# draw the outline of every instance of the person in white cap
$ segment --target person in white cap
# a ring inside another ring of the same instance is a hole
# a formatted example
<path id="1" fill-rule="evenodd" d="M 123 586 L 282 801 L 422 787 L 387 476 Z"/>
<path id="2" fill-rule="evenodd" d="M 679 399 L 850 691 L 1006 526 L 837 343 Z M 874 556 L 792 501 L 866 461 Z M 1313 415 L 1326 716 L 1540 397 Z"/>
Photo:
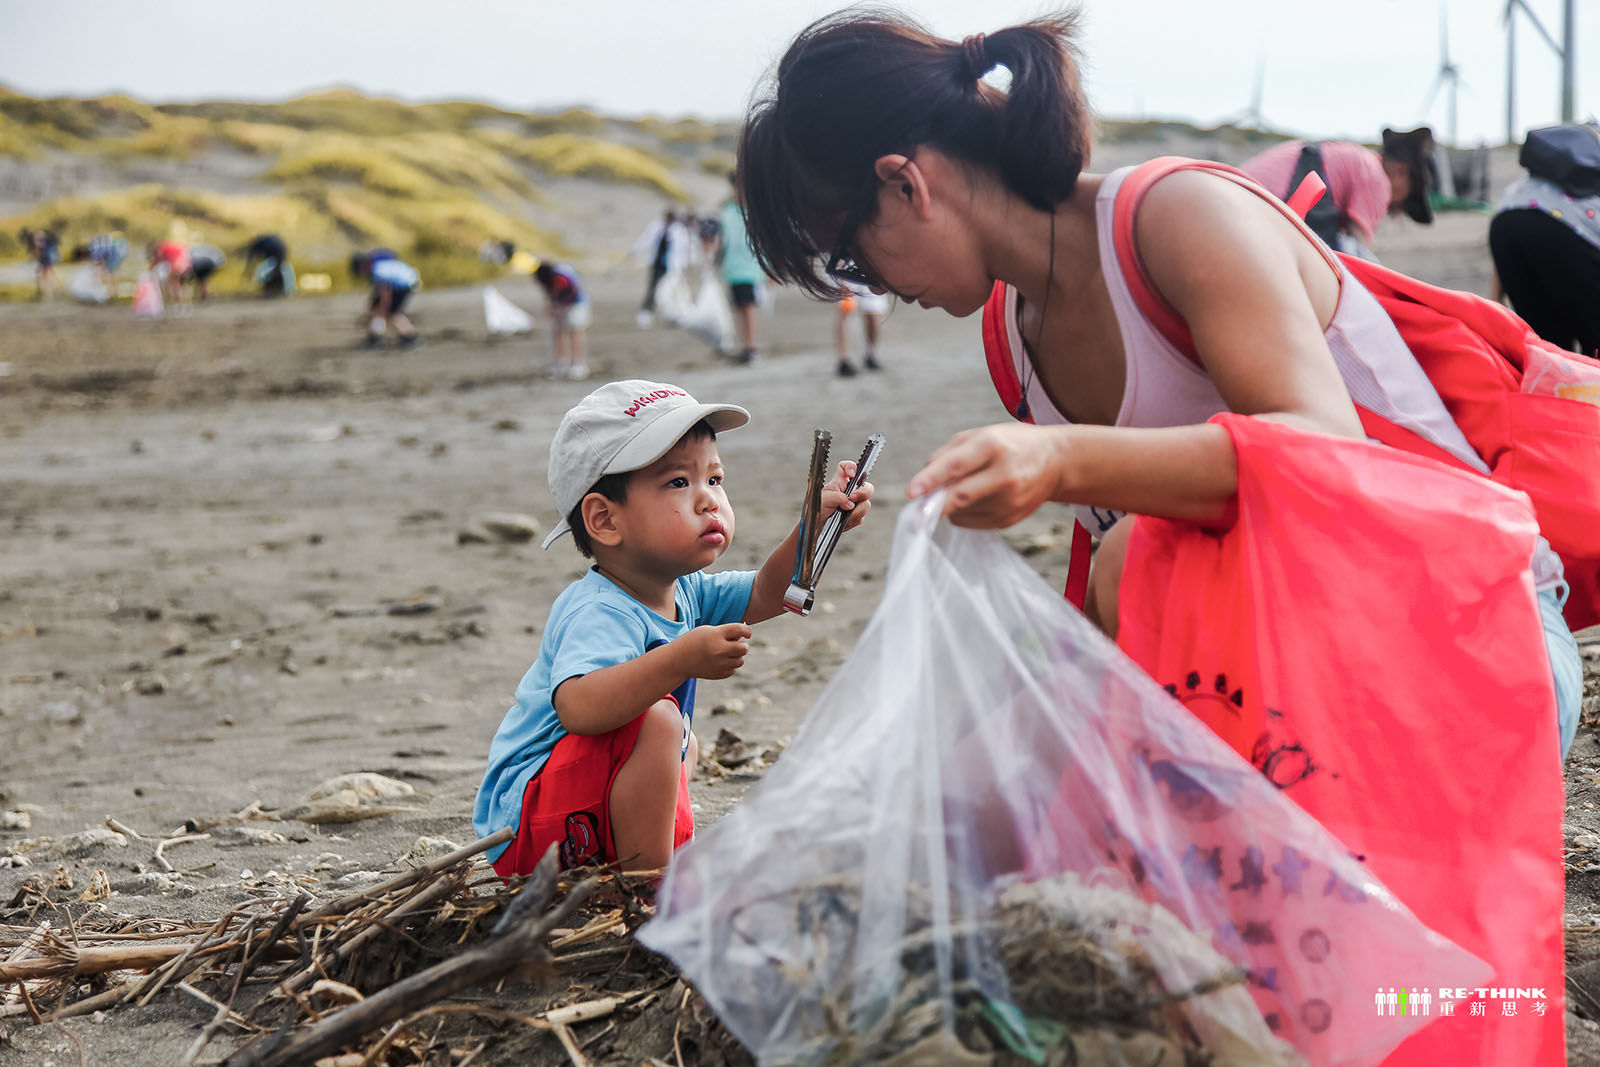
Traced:
<path id="1" fill-rule="evenodd" d="M 730 404 L 702 404 L 674 385 L 629 379 L 601 386 L 565 415 L 551 443 L 549 485 L 562 519 L 544 541 L 545 549 L 566 533 L 595 565 L 557 597 L 539 651 L 491 745 L 488 770 L 477 794 L 473 824 L 481 837 L 510 826 L 516 837 L 488 855 L 501 877 L 530 873 L 551 844 L 559 843 L 561 863 L 620 862 L 624 870 L 658 870 L 694 832 L 687 783 L 699 751 L 691 729 L 696 678 L 728 678 L 743 664 L 751 625 L 778 615 L 789 583 L 798 529 L 773 551 L 759 571 L 705 573 L 730 545 L 735 526 L 715 434 L 746 424 L 749 412 Z M 873 486 L 866 482 L 846 498 L 843 488 L 855 465 L 845 460 L 821 496 L 822 516 L 850 510 L 846 530 L 859 524 L 869 512 Z"/>

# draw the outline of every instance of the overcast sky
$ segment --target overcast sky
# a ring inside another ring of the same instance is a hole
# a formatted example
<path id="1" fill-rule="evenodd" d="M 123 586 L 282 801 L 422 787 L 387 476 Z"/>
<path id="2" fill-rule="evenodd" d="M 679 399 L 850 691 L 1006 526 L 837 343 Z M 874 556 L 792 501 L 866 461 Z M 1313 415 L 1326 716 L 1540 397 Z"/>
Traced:
<path id="1" fill-rule="evenodd" d="M 118 90 L 155 101 L 219 98 L 278 99 L 337 83 L 405 99 L 478 98 L 524 110 L 584 104 L 614 113 L 735 117 L 792 35 L 811 19 L 841 5 L 809 0 L 273 0 L 258 4 L 227 0 L 0 0 L 0 82 L 28 93 L 86 95 Z M 1375 139 L 1380 128 L 1431 122 L 1443 137 L 1449 131 L 1444 91 L 1423 111 L 1440 62 L 1440 4 L 1431 0 L 1083 0 L 1087 84 L 1093 106 L 1104 117 L 1177 117 L 1209 125 L 1248 109 L 1259 63 L 1263 72 L 1262 112 L 1270 126 L 1315 134 Z M 1458 119 L 1461 142 L 1505 137 L 1506 52 L 1502 0 L 1450 0 L 1450 55 L 1462 73 Z M 1525 129 L 1558 120 L 1559 67 L 1552 53 L 1524 20 L 1518 32 L 1518 126 Z M 918 0 L 900 5 L 949 38 L 1000 28 L 1050 6 L 1013 0 Z M 1600 0 L 1577 0 L 1578 117 L 1600 112 Z M 1563 0 L 1527 0 L 1559 42 Z"/>

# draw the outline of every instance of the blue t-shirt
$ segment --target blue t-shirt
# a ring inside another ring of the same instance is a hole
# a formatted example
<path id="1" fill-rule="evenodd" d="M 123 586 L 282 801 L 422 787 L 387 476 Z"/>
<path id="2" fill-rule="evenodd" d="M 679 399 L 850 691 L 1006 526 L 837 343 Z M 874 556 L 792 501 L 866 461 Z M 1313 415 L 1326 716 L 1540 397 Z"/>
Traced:
<path id="1" fill-rule="evenodd" d="M 415 288 L 420 279 L 419 273 L 411 266 L 396 258 L 384 258 L 370 264 L 371 278 L 375 285 L 387 285 L 399 290 L 409 290 Z"/>
<path id="2" fill-rule="evenodd" d="M 555 745 L 567 734 L 552 705 L 553 692 L 566 680 L 634 659 L 655 646 L 674 640 L 699 625 L 719 625 L 740 621 L 745 615 L 757 572 L 692 573 L 677 580 L 675 594 L 678 621 L 667 619 L 640 603 L 594 568 L 562 592 L 553 604 L 538 657 L 517 687 L 514 702 L 491 742 L 488 769 L 476 797 L 473 824 L 479 837 L 519 825 L 522 800 L 529 781 L 541 770 Z M 674 693 L 687 724 L 692 721 L 695 680 L 690 679 Z M 507 848 L 504 844 L 486 855 L 492 862 Z"/>

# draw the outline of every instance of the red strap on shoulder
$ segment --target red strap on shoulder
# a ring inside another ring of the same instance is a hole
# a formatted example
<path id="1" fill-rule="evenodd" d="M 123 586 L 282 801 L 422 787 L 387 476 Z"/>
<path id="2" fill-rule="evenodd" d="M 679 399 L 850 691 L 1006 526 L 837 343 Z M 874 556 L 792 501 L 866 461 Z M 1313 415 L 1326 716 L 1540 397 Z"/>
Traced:
<path id="1" fill-rule="evenodd" d="M 1016 362 L 1010 349 L 1006 319 L 1006 284 L 997 281 L 988 300 L 985 304 L 982 317 L 982 340 L 991 381 L 1008 415 L 1030 423 L 1034 420 L 1026 412 L 1022 388 L 1016 370 Z"/>
<path id="2" fill-rule="evenodd" d="M 998 281 L 984 308 L 982 319 L 982 336 L 986 360 L 992 383 L 1008 414 L 1030 424 L 1034 421 L 1024 404 L 1024 398 L 1009 343 L 1006 316 L 1006 284 Z M 1091 552 L 1091 537 L 1086 527 L 1075 520 L 1064 596 L 1081 611 L 1085 604 Z"/>
<path id="3" fill-rule="evenodd" d="M 1186 323 L 1157 290 L 1140 258 L 1136 238 L 1137 211 L 1148 190 L 1162 178 L 1181 170 L 1203 170 L 1231 180 L 1275 206 L 1311 239 L 1335 273 L 1339 273 L 1339 262 L 1332 252 L 1315 239 L 1301 217 L 1242 172 L 1218 162 L 1177 157 L 1159 157 L 1138 166 L 1123 179 L 1116 192 L 1113 215 L 1113 244 L 1124 279 L 1139 309 L 1169 343 L 1193 362 L 1199 362 L 1192 335 Z M 1306 211 L 1315 202 L 1316 196 L 1303 204 Z M 1302 182 L 1298 197 L 1309 182 Z"/>
<path id="4" fill-rule="evenodd" d="M 1171 344 L 1192 360 L 1196 358 L 1192 336 L 1185 322 L 1157 291 L 1140 258 L 1135 237 L 1136 212 L 1143 198 L 1154 183 L 1176 171 L 1206 167 L 1203 162 L 1182 157 L 1159 157 L 1138 166 L 1122 180 L 1115 197 L 1113 217 L 1113 245 L 1126 283 L 1141 312 Z"/>
<path id="5" fill-rule="evenodd" d="M 1087 528 L 1080 522 L 1075 521 L 1069 556 L 1068 574 L 1064 592 L 1066 599 L 1081 611 L 1085 606 L 1091 553 L 1091 536 Z"/>

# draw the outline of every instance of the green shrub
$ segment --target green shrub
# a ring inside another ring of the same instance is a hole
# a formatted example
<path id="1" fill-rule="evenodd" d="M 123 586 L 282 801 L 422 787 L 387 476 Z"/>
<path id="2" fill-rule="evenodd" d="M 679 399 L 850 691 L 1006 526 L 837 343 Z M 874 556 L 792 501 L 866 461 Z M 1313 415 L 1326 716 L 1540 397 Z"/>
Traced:
<path id="1" fill-rule="evenodd" d="M 278 161 L 267 173 L 268 178 L 286 182 L 309 180 L 352 183 L 398 196 L 422 199 L 436 195 L 443 191 L 439 182 L 394 153 L 367 140 L 343 134 L 322 134 L 292 142 Z"/>

